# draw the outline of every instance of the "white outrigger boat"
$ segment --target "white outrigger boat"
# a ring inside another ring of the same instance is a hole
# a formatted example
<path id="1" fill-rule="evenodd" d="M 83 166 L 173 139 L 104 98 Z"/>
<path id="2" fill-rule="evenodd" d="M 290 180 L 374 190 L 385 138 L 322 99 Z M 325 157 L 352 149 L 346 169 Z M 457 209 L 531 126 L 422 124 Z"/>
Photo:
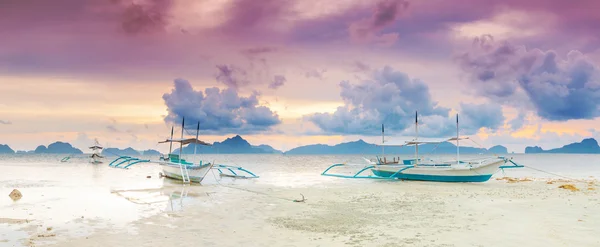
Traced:
<path id="1" fill-rule="evenodd" d="M 96 138 L 94 146 L 89 147 L 92 151 L 93 152 L 90 157 L 91 158 L 90 163 L 95 164 L 99 164 L 103 163 L 102 158 L 104 158 L 105 157 L 101 156 L 100 152 L 103 148 L 99 143 L 97 139 Z"/>
<path id="2" fill-rule="evenodd" d="M 415 139 L 401 144 L 385 144 L 383 124 L 382 127 L 382 157 L 385 154 L 383 150 L 385 146 L 415 146 L 415 158 L 402 160 L 394 158 L 390 161 L 384 157 L 373 160 L 364 159 L 371 164 L 353 175 L 333 174 L 327 172 L 333 168 L 341 166 L 347 166 L 347 164 L 335 164 L 327 168 L 321 175 L 346 178 L 363 178 L 392 179 L 447 182 L 484 182 L 489 180 L 494 174 L 500 170 L 511 168 L 519 168 L 524 167 L 502 156 L 497 156 L 468 160 L 460 160 L 459 143 L 460 140 L 471 140 L 467 137 L 459 137 L 458 116 L 457 114 L 457 136 L 446 140 L 430 142 L 418 140 L 418 119 L 415 114 L 415 127 L 417 135 Z M 447 161 L 423 160 L 419 157 L 418 148 L 419 144 L 439 144 L 451 141 L 456 141 L 457 151 L 457 156 L 455 161 Z M 373 176 L 362 176 L 361 174 L 369 169 L 373 174 Z"/>
<path id="3" fill-rule="evenodd" d="M 147 160 L 126 156 L 122 156 L 116 159 L 109 164 L 110 167 L 128 169 L 130 166 L 141 163 L 154 163 L 161 166 L 165 177 L 173 179 L 180 180 L 184 183 L 201 183 L 204 178 L 212 168 L 219 171 L 220 176 L 239 178 L 259 178 L 255 174 L 241 167 L 217 164 L 200 160 L 199 163 L 193 163 L 181 158 L 184 145 L 194 144 L 194 157 L 196 154 L 196 145 L 200 145 L 211 146 L 211 144 L 198 139 L 199 129 L 199 122 L 197 129 L 196 138 L 184 138 L 185 118 L 182 122 L 182 131 L 180 139 L 173 139 L 173 126 L 171 133 L 171 138 L 158 143 L 170 143 L 169 153 L 167 157 L 161 156 L 158 161 Z M 172 149 L 173 143 L 179 143 L 179 154 L 173 154 Z M 234 171 L 247 173 L 249 175 L 240 175 Z"/>

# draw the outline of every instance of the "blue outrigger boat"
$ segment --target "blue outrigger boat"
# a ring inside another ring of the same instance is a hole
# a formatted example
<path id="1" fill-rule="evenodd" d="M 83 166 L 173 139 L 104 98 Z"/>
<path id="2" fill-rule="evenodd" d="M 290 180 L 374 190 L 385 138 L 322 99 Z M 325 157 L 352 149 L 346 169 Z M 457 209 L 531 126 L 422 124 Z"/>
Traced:
<path id="1" fill-rule="evenodd" d="M 187 161 L 181 157 L 184 145 L 194 144 L 194 155 L 196 155 L 196 145 L 212 146 L 210 144 L 198 139 L 199 129 L 199 121 L 198 124 L 196 138 L 183 138 L 185 118 L 182 122 L 182 131 L 180 139 L 173 139 L 173 126 L 171 133 L 171 138 L 158 143 L 170 143 L 169 153 L 165 158 L 162 154 L 158 161 L 154 161 L 127 156 L 121 156 L 112 161 L 108 167 L 127 169 L 134 165 L 142 163 L 154 163 L 161 166 L 165 177 L 173 179 L 180 180 L 184 183 L 201 183 L 210 170 L 217 170 L 221 176 L 237 178 L 257 178 L 260 177 L 242 167 L 218 164 L 211 162 L 206 162 L 200 161 L 197 163 Z M 173 154 L 172 149 L 173 143 L 180 143 L 179 154 Z"/>
<path id="2" fill-rule="evenodd" d="M 353 175 L 335 174 L 328 172 L 335 167 L 348 166 L 348 164 L 335 164 L 327 168 L 321 175 L 328 176 L 346 178 L 398 179 L 405 180 L 429 181 L 444 182 L 484 182 L 489 180 L 494 174 L 500 170 L 512 168 L 520 168 L 524 167 L 507 158 L 500 156 L 491 157 L 468 160 L 460 160 L 459 145 L 459 140 L 468 140 L 469 137 L 459 137 L 458 118 L 457 114 L 457 136 L 452 138 L 440 141 L 428 142 L 418 140 L 418 118 L 415 114 L 415 129 L 417 134 L 415 139 L 401 144 L 385 144 L 384 127 L 382 124 L 382 158 L 377 157 L 375 161 L 366 159 L 370 165 L 365 167 Z M 457 156 L 455 161 L 437 161 L 429 159 L 425 160 L 419 158 L 418 149 L 419 144 L 439 144 L 451 141 L 456 141 L 457 151 Z M 390 161 L 385 158 L 384 146 L 415 146 L 415 158 L 402 160 L 394 158 Z M 374 174 L 365 176 L 360 174 L 370 171 Z"/>

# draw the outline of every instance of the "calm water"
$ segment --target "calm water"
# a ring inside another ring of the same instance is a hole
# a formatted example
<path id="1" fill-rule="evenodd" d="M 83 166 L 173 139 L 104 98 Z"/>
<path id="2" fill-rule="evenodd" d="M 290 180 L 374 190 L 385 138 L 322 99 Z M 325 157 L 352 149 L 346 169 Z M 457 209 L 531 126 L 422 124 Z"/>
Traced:
<path id="1" fill-rule="evenodd" d="M 331 164 L 344 162 L 367 165 L 360 156 L 295 156 L 273 155 L 205 155 L 202 160 L 225 164 L 242 166 L 259 175 L 260 179 L 246 180 L 219 179 L 210 172 L 201 189 L 202 193 L 186 194 L 186 189 L 171 180 L 160 179 L 157 175 L 161 170 L 157 165 L 147 164 L 134 166 L 129 170 L 108 168 L 109 158 L 105 158 L 105 164 L 91 165 L 86 155 L 75 156 L 65 163 L 59 162 L 63 155 L 0 155 L 0 218 L 34 220 L 40 228 L 52 227 L 57 233 L 57 239 L 61 236 L 80 236 L 88 234 L 96 227 L 109 227 L 126 231 L 136 231 L 126 227 L 128 223 L 147 216 L 180 210 L 183 205 L 193 205 L 197 202 L 196 198 L 218 192 L 221 184 L 228 183 L 250 187 L 257 186 L 296 187 L 325 186 L 332 184 L 380 182 L 373 180 L 352 180 L 320 176 L 321 172 Z M 600 178 L 600 155 L 537 154 L 533 155 L 509 155 L 518 163 L 572 178 Z M 0 222 L 0 246 L 21 246 L 21 239 L 28 237 L 24 228 L 28 224 L 9 224 Z M 548 174 L 525 168 L 506 170 L 506 177 L 558 178 Z M 23 198 L 14 203 L 7 195 L 15 188 L 23 192 Z M 338 172 L 350 173 L 363 167 L 358 165 L 357 169 L 341 168 Z M 464 155 L 465 160 L 477 156 Z M 496 177 L 505 176 L 497 172 Z M 399 156 L 404 159 L 412 156 Z M 145 157 L 153 160 L 157 157 Z M 455 156 L 448 155 L 449 160 Z"/>

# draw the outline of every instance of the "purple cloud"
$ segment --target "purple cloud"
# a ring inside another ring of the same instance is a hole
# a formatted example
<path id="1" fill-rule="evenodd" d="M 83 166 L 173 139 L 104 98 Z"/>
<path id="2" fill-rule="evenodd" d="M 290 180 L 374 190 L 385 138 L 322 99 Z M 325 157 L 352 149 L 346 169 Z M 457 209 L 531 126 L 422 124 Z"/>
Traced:
<path id="1" fill-rule="evenodd" d="M 252 48 L 244 49 L 240 52 L 250 58 L 254 56 L 266 54 L 271 53 L 273 53 L 277 51 L 277 49 L 273 47 L 254 47 L 256 48 Z"/>
<path id="2" fill-rule="evenodd" d="M 367 41 L 378 40 L 387 43 L 392 43 L 396 41 L 398 37 L 398 33 L 389 33 L 377 36 L 378 33 L 398 19 L 403 12 L 408 8 L 409 4 L 406 0 L 380 0 L 377 4 L 371 17 L 357 21 L 351 24 L 349 28 L 350 36 L 357 41 Z"/>
<path id="3" fill-rule="evenodd" d="M 216 77 L 217 81 L 222 83 L 231 88 L 237 89 L 250 83 L 247 78 L 247 72 L 240 68 L 236 67 L 232 65 L 217 65 L 218 73 Z"/>
<path id="4" fill-rule="evenodd" d="M 447 117 L 449 109 L 438 106 L 436 102 L 432 101 L 427 85 L 417 79 L 412 79 L 402 72 L 395 71 L 389 66 L 375 72 L 370 80 L 354 85 L 346 81 L 340 83 L 341 91 L 340 95 L 344 101 L 344 106 L 339 107 L 334 113 L 317 113 L 306 116 L 307 119 L 315 124 L 324 131 L 330 133 L 361 134 L 378 135 L 380 130 L 380 124 L 385 123 L 391 131 L 402 131 L 412 124 L 414 111 L 418 111 L 423 116 L 439 115 Z"/>
<path id="5" fill-rule="evenodd" d="M 201 129 L 220 134 L 229 133 L 255 133 L 267 131 L 272 127 L 281 123 L 279 116 L 267 107 L 259 105 L 258 97 L 259 95 L 256 91 L 248 97 L 241 97 L 234 88 L 228 88 L 224 90 L 215 87 L 211 88 L 206 88 L 203 92 L 194 90 L 188 81 L 181 79 L 176 79 L 172 91 L 163 95 L 163 99 L 167 107 L 168 114 L 165 118 L 165 122 L 180 124 L 184 116 L 187 123 L 195 123 L 200 121 Z"/>
<path id="6" fill-rule="evenodd" d="M 324 69 L 321 70 L 313 69 L 306 72 L 305 73 L 305 77 L 308 78 L 312 78 L 323 79 L 323 74 L 328 70 Z"/>
<path id="7" fill-rule="evenodd" d="M 133 34 L 145 32 L 164 31 L 164 29 L 168 23 L 168 15 L 173 3 L 173 0 L 152 0 L 141 3 L 136 3 L 132 2 L 124 8 L 122 16 L 122 27 L 125 32 Z M 120 2 L 117 0 L 113 2 Z"/>
<path id="8" fill-rule="evenodd" d="M 374 72 L 371 79 L 354 85 L 346 81 L 340 83 L 341 90 L 340 94 L 344 102 L 344 106 L 340 106 L 334 113 L 317 113 L 308 115 L 304 118 L 312 122 L 325 132 L 332 134 L 380 135 L 380 124 L 385 124 L 386 128 L 396 132 L 402 132 L 406 134 L 412 134 L 415 111 L 418 111 L 423 136 L 435 137 L 451 135 L 455 129 L 455 119 L 449 116 L 450 109 L 439 106 L 432 98 L 425 83 L 417 79 L 412 79 L 403 73 L 386 66 L 382 69 Z M 496 129 L 503 125 L 504 119 L 500 106 L 496 104 L 483 104 L 479 105 L 461 104 L 463 122 L 462 131 L 467 134 L 473 134 L 483 127 L 491 129 Z"/>
<path id="9" fill-rule="evenodd" d="M 457 60 L 462 69 L 468 76 L 479 94 L 499 102 L 511 104 L 522 108 L 523 99 L 532 105 L 538 116 L 548 120 L 564 121 L 571 119 L 591 119 L 600 116 L 600 68 L 579 51 L 572 51 L 567 54 L 566 59 L 562 59 L 553 51 L 543 51 L 539 49 L 527 49 L 522 46 L 516 46 L 508 42 L 495 42 L 491 37 L 485 37 L 475 40 L 475 45 L 472 50 L 460 55 Z"/>
<path id="10" fill-rule="evenodd" d="M 273 81 L 269 84 L 269 88 L 272 89 L 277 89 L 285 84 L 286 80 L 286 78 L 284 76 L 280 75 L 275 75 Z"/>

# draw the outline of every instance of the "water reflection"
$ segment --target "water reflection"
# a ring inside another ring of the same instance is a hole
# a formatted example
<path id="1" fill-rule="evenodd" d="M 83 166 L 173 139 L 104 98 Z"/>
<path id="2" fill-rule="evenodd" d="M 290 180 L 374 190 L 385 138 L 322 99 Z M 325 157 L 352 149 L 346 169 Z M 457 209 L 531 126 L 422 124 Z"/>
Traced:
<path id="1" fill-rule="evenodd" d="M 184 186 L 169 186 L 157 188 L 130 189 L 120 190 L 114 190 L 111 192 L 115 195 L 125 199 L 132 203 L 140 205 L 156 205 L 156 207 L 164 208 L 164 212 L 173 212 L 182 211 L 186 205 L 187 206 L 193 203 L 195 198 L 207 197 L 211 194 L 208 192 L 202 192 L 202 187 L 196 186 L 182 185 Z"/>

